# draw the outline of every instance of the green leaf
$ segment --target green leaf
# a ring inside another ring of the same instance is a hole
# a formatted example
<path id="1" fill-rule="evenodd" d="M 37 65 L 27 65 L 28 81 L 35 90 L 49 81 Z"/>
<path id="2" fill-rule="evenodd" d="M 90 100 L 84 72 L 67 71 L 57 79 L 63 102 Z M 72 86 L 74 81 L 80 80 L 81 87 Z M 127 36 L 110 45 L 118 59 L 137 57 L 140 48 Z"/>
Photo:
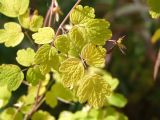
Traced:
<path id="1" fill-rule="evenodd" d="M 70 41 L 67 35 L 61 35 L 57 36 L 55 41 L 54 42 L 55 47 L 56 47 L 60 52 L 65 53 L 67 54 L 70 48 Z"/>
<path id="2" fill-rule="evenodd" d="M 5 15 L 9 17 L 18 17 L 20 15 L 24 14 L 28 8 L 29 4 L 29 0 L 0 0 L 0 12 Z"/>
<path id="3" fill-rule="evenodd" d="M 157 29 L 153 36 L 152 37 L 151 41 L 153 42 L 151 43 L 156 43 L 159 39 L 160 41 L 160 29 Z"/>
<path id="4" fill-rule="evenodd" d="M 8 89 L 11 90 L 15 91 L 20 85 L 24 78 L 24 75 L 22 71 L 21 73 L 21 70 L 18 66 L 14 65 L 10 65 L 12 64 L 8 65 L 4 64 L 0 66 L 0 86 L 7 85 Z"/>
<path id="5" fill-rule="evenodd" d="M 159 18 L 160 17 L 160 13 L 155 12 L 151 10 L 149 12 L 152 18 L 155 19 Z"/>
<path id="6" fill-rule="evenodd" d="M 50 115 L 51 114 L 45 111 L 40 110 L 36 112 L 33 114 L 33 115 L 31 120 L 55 120 L 55 118 L 54 117 Z"/>
<path id="7" fill-rule="evenodd" d="M 46 74 L 51 71 L 52 68 L 56 70 L 58 69 L 60 63 L 59 62 L 59 58 L 57 54 L 58 54 L 56 48 L 52 47 L 48 44 L 44 44 L 46 45 L 41 46 L 38 50 L 35 56 L 35 64 L 36 64 L 40 65 L 40 69 L 43 74 Z"/>
<path id="8" fill-rule="evenodd" d="M 86 40 L 84 35 L 82 31 L 83 31 L 82 28 L 79 28 L 75 26 L 75 27 L 72 28 L 69 33 L 70 38 L 71 42 L 72 45 L 77 52 L 80 53 L 80 52 L 85 45 L 86 44 L 89 42 Z"/>
<path id="9" fill-rule="evenodd" d="M 8 47 L 14 47 L 21 43 L 22 39 L 23 41 L 24 36 L 23 32 L 22 34 L 21 26 L 18 24 L 14 22 L 9 22 L 4 24 L 4 29 L 0 29 L 0 43 L 5 43 L 5 46 Z"/>
<path id="10" fill-rule="evenodd" d="M 39 28 L 37 33 L 33 34 L 32 37 L 35 41 L 35 43 L 40 44 L 44 44 L 51 43 L 53 40 L 55 34 L 53 29 L 49 27 L 45 27 L 43 28 Z"/>
<path id="11" fill-rule="evenodd" d="M 59 116 L 58 120 L 73 120 L 72 117 L 73 117 L 73 113 L 72 113 L 68 111 L 62 111 Z"/>
<path id="12" fill-rule="evenodd" d="M 73 95 L 71 91 L 64 87 L 61 83 L 57 82 L 52 86 L 51 90 L 54 94 L 55 96 L 61 99 L 68 100 L 66 101 L 71 101 L 73 99 Z"/>
<path id="13" fill-rule="evenodd" d="M 11 96 L 11 92 L 8 90 L 6 85 L 4 86 L 0 86 L 0 92 L 1 90 L 0 99 L 0 108 L 4 107 L 9 101 L 9 100 Z"/>
<path id="14" fill-rule="evenodd" d="M 117 107 L 121 107 L 120 108 L 124 107 L 127 103 L 127 99 L 122 95 L 117 93 L 113 93 L 112 95 L 108 97 L 108 103 Z"/>
<path id="15" fill-rule="evenodd" d="M 147 0 L 147 2 L 151 10 L 157 13 L 160 13 L 160 1 L 158 0 Z"/>
<path id="16" fill-rule="evenodd" d="M 35 54 L 34 50 L 30 48 L 26 48 L 28 49 L 24 49 L 18 50 L 16 59 L 18 63 L 22 65 L 22 66 L 26 66 L 26 67 L 30 66 L 34 64 L 34 60 Z"/>
<path id="17" fill-rule="evenodd" d="M 59 69 L 59 71 L 63 74 L 62 77 L 62 81 L 64 86 L 72 88 L 73 86 L 77 84 L 80 79 L 84 76 L 84 67 L 81 61 L 77 58 L 69 58 L 67 59 L 63 62 L 62 63 Z"/>
<path id="18" fill-rule="evenodd" d="M 101 46 L 97 46 L 93 44 L 89 43 L 91 44 L 88 44 L 82 49 L 81 56 L 85 61 L 88 65 L 98 67 L 104 67 L 105 65 L 106 50 L 102 47 Z"/>
<path id="19" fill-rule="evenodd" d="M 33 67 L 35 68 L 29 68 L 27 72 L 26 78 L 28 82 L 32 84 L 34 86 L 38 84 L 40 82 L 38 81 L 45 80 L 45 76 L 43 75 L 42 74 L 38 66 Z"/>
<path id="20" fill-rule="evenodd" d="M 110 85 L 106 82 L 108 81 L 104 80 L 102 76 L 95 74 L 91 74 L 93 75 L 87 75 L 81 80 L 81 84 L 79 86 L 77 91 L 77 95 L 80 101 L 81 102 L 83 103 L 87 101 L 89 104 L 90 105 L 96 108 L 102 107 L 105 103 L 107 99 L 107 96 L 109 96 L 111 92 L 110 89 Z"/>
<path id="21" fill-rule="evenodd" d="M 22 120 L 23 118 L 23 116 L 21 112 L 16 112 L 18 111 L 14 108 L 8 107 L 10 108 L 5 109 L 0 115 L 0 120 Z"/>
<path id="22" fill-rule="evenodd" d="M 43 17 L 39 15 L 38 16 L 38 12 L 36 9 L 33 14 L 31 12 L 30 10 L 27 10 L 25 13 L 19 16 L 18 15 L 18 19 L 20 23 L 22 26 L 23 27 L 30 30 L 36 32 L 34 31 L 38 31 L 38 29 L 42 27 L 43 23 Z M 31 18 L 31 13 L 32 15 L 32 16 Z"/>
<path id="23" fill-rule="evenodd" d="M 58 104 L 58 102 L 56 96 L 55 97 L 54 92 L 57 92 L 55 91 L 48 91 L 45 96 L 45 100 L 46 104 L 53 108 Z"/>
<path id="24" fill-rule="evenodd" d="M 92 43 L 96 44 L 97 45 L 104 45 L 106 41 L 112 37 L 112 33 L 111 30 L 108 29 L 110 25 L 109 22 L 103 19 L 93 19 L 91 20 L 90 20 L 86 23 L 84 24 L 85 28 L 85 32 L 84 30 L 83 34 L 86 34 L 86 39 L 87 39 Z"/>
<path id="25" fill-rule="evenodd" d="M 70 15 L 70 20 L 72 23 L 73 24 L 78 24 L 83 23 L 89 20 L 94 18 L 95 16 L 94 12 L 95 12 L 93 8 L 91 7 L 85 6 L 84 9 L 82 5 L 79 5 L 77 6 L 76 7 L 72 12 Z"/>

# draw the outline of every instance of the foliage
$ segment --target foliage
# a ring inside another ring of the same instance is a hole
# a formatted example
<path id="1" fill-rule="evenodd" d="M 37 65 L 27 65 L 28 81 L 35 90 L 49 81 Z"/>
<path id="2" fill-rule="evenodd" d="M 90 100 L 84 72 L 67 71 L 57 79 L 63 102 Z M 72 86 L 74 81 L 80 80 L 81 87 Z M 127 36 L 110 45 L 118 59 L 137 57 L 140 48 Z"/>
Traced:
<path id="1" fill-rule="evenodd" d="M 80 119 L 83 120 L 97 119 L 116 120 L 127 120 L 126 116 L 119 112 L 113 107 L 123 108 L 127 103 L 127 99 L 121 94 L 114 91 L 117 87 L 119 83 L 118 79 L 113 77 L 107 72 L 103 70 L 106 64 L 107 51 L 104 46 L 108 40 L 112 38 L 112 33 L 110 29 L 110 23 L 104 19 L 96 18 L 95 11 L 92 7 L 78 5 L 72 9 L 69 15 L 70 21 L 70 29 L 65 30 L 61 35 L 53 29 L 53 27 L 45 25 L 42 16 L 38 14 L 37 9 L 32 13 L 29 9 L 29 0 L 20 1 L 14 0 L 11 2 L 7 0 L 0 0 L 0 12 L 9 17 L 18 18 L 19 23 L 13 22 L 4 23 L 4 29 L 0 29 L 0 43 L 4 43 L 5 47 L 14 47 L 19 45 L 28 35 L 26 35 L 26 31 L 31 31 L 32 36 L 31 41 L 34 42 L 35 48 L 27 47 L 17 51 L 16 61 L 22 66 L 18 66 L 14 64 L 4 64 L 0 66 L 0 90 L 4 91 L 5 94 L 0 94 L 0 108 L 4 108 L 3 112 L 0 115 L 0 119 L 9 119 L 13 118 L 18 120 L 31 118 L 33 120 L 39 119 L 52 120 L 56 119 L 48 111 L 38 110 L 41 104 L 45 101 L 46 104 L 53 109 L 58 106 L 59 101 L 61 101 L 70 104 L 74 104 L 78 102 L 82 103 L 82 109 L 74 113 L 67 111 L 61 112 L 58 119 L 61 120 L 65 119 L 72 120 Z M 11 96 L 11 92 L 17 90 L 23 83 L 27 84 L 27 94 L 22 95 L 12 107 L 7 108 L 7 104 L 9 101 Z M 157 6 L 158 1 L 147 0 L 150 7 L 152 17 L 157 18 L 160 12 Z M 159 37 L 158 31 L 153 38 L 154 43 Z M 64 30 L 63 26 L 59 26 L 60 29 Z"/>

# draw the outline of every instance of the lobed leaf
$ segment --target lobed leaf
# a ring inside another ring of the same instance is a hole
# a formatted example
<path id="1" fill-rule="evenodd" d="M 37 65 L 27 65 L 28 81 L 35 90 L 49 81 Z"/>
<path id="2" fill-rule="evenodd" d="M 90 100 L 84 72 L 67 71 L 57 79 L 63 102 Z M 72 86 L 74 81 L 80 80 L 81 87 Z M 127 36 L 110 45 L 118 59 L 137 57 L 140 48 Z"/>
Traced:
<path id="1" fill-rule="evenodd" d="M 32 14 L 30 10 L 28 9 L 25 13 L 19 16 L 18 15 L 18 19 L 20 23 L 22 26 L 23 27 L 30 30 L 35 32 L 39 30 L 38 29 L 42 27 L 43 23 L 43 17 L 39 15 L 38 14 L 37 12 L 39 11 L 35 10 L 33 14 Z"/>
<path id="2" fill-rule="evenodd" d="M 38 84 L 39 82 L 40 81 L 45 80 L 45 76 L 42 74 L 38 66 L 34 66 L 36 67 L 30 68 L 28 69 L 26 77 L 27 81 L 33 85 L 34 86 Z"/>
<path id="3" fill-rule="evenodd" d="M 81 56 L 85 61 L 88 65 L 98 67 L 104 67 L 105 65 L 106 50 L 102 47 L 101 46 L 97 46 L 91 43 L 89 44 L 88 44 L 82 49 Z"/>
<path id="4" fill-rule="evenodd" d="M 46 45 L 41 46 L 38 50 L 35 56 L 35 64 L 39 65 L 40 67 L 41 72 L 44 74 L 46 74 L 52 70 L 50 69 L 53 69 L 58 70 L 60 62 L 59 64 L 59 58 L 57 54 L 58 54 L 56 48 L 52 47 L 48 44 L 44 44 Z"/>
<path id="5" fill-rule="evenodd" d="M 64 86 L 72 88 L 73 86 L 77 84 L 77 83 L 84 75 L 84 67 L 81 61 L 77 58 L 69 58 L 67 59 L 63 62 L 62 63 L 59 69 L 59 70 L 62 74 L 62 81 L 64 85 Z"/>
<path id="6" fill-rule="evenodd" d="M 0 43 L 5 43 L 5 46 L 8 47 L 14 47 L 21 43 L 24 37 L 24 35 L 21 29 L 21 26 L 18 24 L 14 22 L 9 22 L 4 24 L 4 29 L 0 29 Z"/>
<path id="7" fill-rule="evenodd" d="M 21 70 L 18 66 L 10 64 L 11 65 L 9 65 L 4 64 L 0 66 L 0 86 L 7 85 L 8 89 L 8 90 L 13 91 L 15 91 L 20 85 L 24 78 L 24 75 L 22 71 L 21 73 Z"/>
<path id="8" fill-rule="evenodd" d="M 53 29 L 49 27 L 45 27 L 43 28 L 39 28 L 37 33 L 34 33 L 32 36 L 32 37 L 35 41 L 35 43 L 40 44 L 44 44 L 51 43 L 53 40 L 55 34 Z"/>
<path id="9" fill-rule="evenodd" d="M 1 13 L 9 17 L 18 17 L 20 15 L 24 14 L 28 8 L 29 4 L 29 0 L 0 0 L 0 13 Z"/>
<path id="10" fill-rule="evenodd" d="M 93 8 L 91 7 L 86 6 L 84 7 L 81 5 L 80 5 L 76 6 L 76 7 L 72 12 L 70 15 L 70 20 L 72 23 L 73 24 L 78 24 L 83 23 L 89 20 L 94 18 L 95 16 L 94 12 L 95 12 Z"/>
<path id="11" fill-rule="evenodd" d="M 96 108 L 102 107 L 105 103 L 107 99 L 107 96 L 109 96 L 111 91 L 110 90 L 110 86 L 106 80 L 104 80 L 102 76 L 95 74 L 91 74 L 93 75 L 87 75 L 81 80 L 81 84 L 79 86 L 77 91 L 77 95 L 80 101 L 81 102 L 83 103 L 87 101 L 90 105 Z"/>
<path id="12" fill-rule="evenodd" d="M 58 36 L 57 36 L 55 41 L 54 42 L 55 47 L 60 51 L 60 52 L 65 53 L 67 54 L 70 48 L 70 41 L 68 36 L 66 35 L 60 35 Z"/>
<path id="13" fill-rule="evenodd" d="M 22 65 L 22 66 L 26 66 L 26 67 L 30 66 L 34 64 L 34 60 L 35 54 L 34 50 L 30 48 L 26 48 L 28 49 L 24 49 L 18 50 L 16 59 L 18 63 Z"/>

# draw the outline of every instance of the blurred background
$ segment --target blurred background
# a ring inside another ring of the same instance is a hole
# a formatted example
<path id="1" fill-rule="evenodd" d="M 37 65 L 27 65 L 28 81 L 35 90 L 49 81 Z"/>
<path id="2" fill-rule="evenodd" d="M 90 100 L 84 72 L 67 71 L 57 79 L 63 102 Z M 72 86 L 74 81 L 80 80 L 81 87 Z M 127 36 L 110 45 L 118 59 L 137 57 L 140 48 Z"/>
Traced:
<path id="1" fill-rule="evenodd" d="M 113 33 L 113 39 L 117 39 L 123 36 L 125 36 L 123 43 L 126 46 L 125 55 L 117 48 L 113 49 L 111 53 L 108 56 L 106 70 L 110 72 L 113 77 L 117 77 L 120 81 L 120 84 L 117 90 L 118 92 L 123 94 L 128 100 L 127 105 L 123 108 L 118 110 L 125 114 L 131 120 L 160 120 L 160 71 L 156 79 L 153 79 L 154 67 L 159 47 L 160 49 L 160 43 L 151 44 L 151 38 L 156 29 L 160 28 L 160 20 L 153 20 L 150 16 L 148 12 L 148 8 L 146 4 L 145 0 L 82 0 L 81 4 L 84 5 L 90 6 L 95 8 L 97 18 L 103 18 L 107 20 L 111 23 L 110 27 Z M 18 47 L 12 48 L 5 48 L 3 44 L 0 44 L 0 64 L 4 63 L 9 64 L 16 63 L 17 65 L 15 58 L 17 50 L 31 45 L 26 38 Z M 30 5 L 32 9 L 38 9 L 40 15 L 46 16 L 45 15 L 50 5 L 51 0 L 30 0 Z M 63 13 L 60 17 L 60 21 L 65 17 L 68 12 L 72 7 L 77 0 L 58 0 L 59 5 Z M 59 104 L 59 106 L 53 110 L 49 108 L 45 104 L 42 105 L 43 109 L 50 110 L 55 116 L 59 114 L 60 111 L 67 108 L 69 109 L 69 106 L 63 104 Z M 23 86 L 16 91 L 12 97 L 11 104 L 15 102 L 17 97 L 21 95 L 27 89 Z M 3 28 L 3 23 L 11 21 L 17 21 L 16 19 L 12 19 L 0 14 L 0 28 Z M 53 27 L 57 27 L 59 23 Z M 76 108 L 73 109 L 78 109 L 78 104 Z"/>

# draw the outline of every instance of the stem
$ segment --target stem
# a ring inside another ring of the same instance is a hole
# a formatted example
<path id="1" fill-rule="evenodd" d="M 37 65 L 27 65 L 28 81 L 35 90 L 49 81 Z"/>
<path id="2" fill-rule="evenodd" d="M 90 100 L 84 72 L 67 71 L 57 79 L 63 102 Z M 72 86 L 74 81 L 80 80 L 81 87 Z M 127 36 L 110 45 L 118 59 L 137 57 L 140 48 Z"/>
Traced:
<path id="1" fill-rule="evenodd" d="M 26 120 L 30 118 L 33 113 L 37 110 L 37 106 L 41 100 L 40 98 L 39 100 L 39 94 L 41 86 L 41 80 L 38 85 L 38 87 L 36 95 L 35 102 L 31 110 L 28 114 L 25 115 L 24 120 Z"/>
<path id="2" fill-rule="evenodd" d="M 60 31 L 60 30 L 66 21 L 73 10 L 81 1 L 82 0 L 77 0 L 77 1 L 73 7 L 72 8 L 64 19 L 59 26 L 55 36 L 55 39 L 57 37 Z"/>
<path id="3" fill-rule="evenodd" d="M 52 26 L 51 25 L 53 14 L 53 8 L 55 0 L 52 0 L 51 6 L 50 9 L 50 14 L 48 26 Z"/>
<path id="4" fill-rule="evenodd" d="M 26 36 L 31 43 L 34 48 L 36 49 L 36 45 L 34 43 L 32 39 L 29 35 L 27 31 L 24 32 Z"/>
<path id="5" fill-rule="evenodd" d="M 156 62 L 154 68 L 154 78 L 155 80 L 158 74 L 158 72 L 160 65 L 160 48 L 159 50 Z"/>

